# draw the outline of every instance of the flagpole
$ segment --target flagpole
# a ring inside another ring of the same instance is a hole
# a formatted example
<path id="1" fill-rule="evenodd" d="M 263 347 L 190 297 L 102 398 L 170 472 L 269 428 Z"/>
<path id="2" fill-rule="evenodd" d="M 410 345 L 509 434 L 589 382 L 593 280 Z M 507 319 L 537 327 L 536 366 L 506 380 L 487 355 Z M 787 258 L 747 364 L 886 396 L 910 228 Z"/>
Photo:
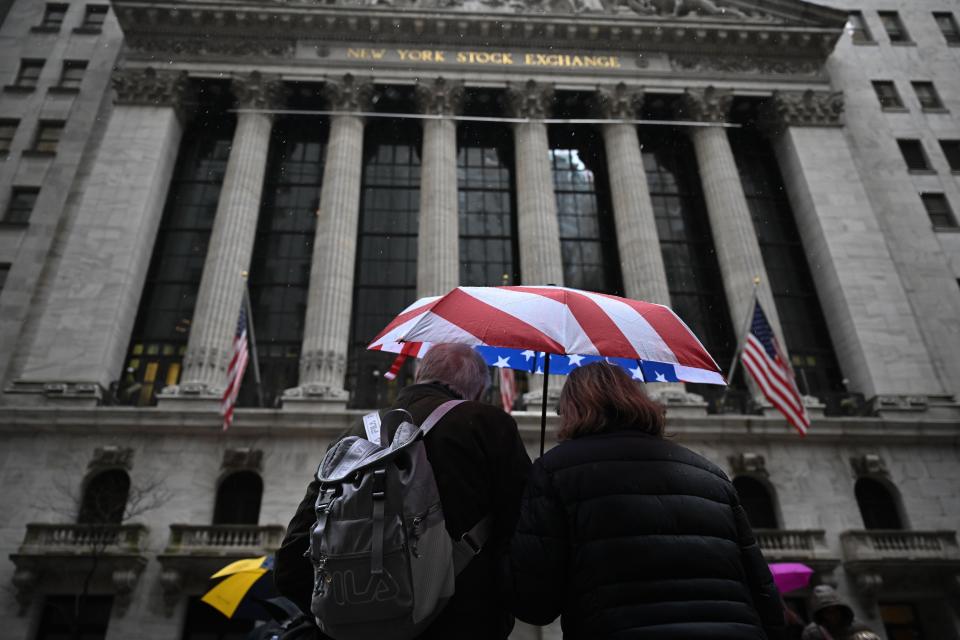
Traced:
<path id="1" fill-rule="evenodd" d="M 729 387 L 733 381 L 733 377 L 736 373 L 737 365 L 746 342 L 746 337 L 749 330 L 757 301 L 760 278 L 756 275 L 753 280 L 754 285 L 752 298 L 742 325 L 740 333 L 738 335 L 738 344 L 726 377 L 727 384 L 720 399 L 720 405 L 724 406 Z"/>
<path id="2" fill-rule="evenodd" d="M 248 276 L 248 272 L 244 270 L 241 274 L 244 282 L 243 297 L 243 302 L 247 318 L 247 330 L 249 337 L 250 349 L 257 394 L 258 405 L 262 409 L 264 405 L 261 379 L 257 351 L 253 319 L 252 308 L 247 284 Z"/>

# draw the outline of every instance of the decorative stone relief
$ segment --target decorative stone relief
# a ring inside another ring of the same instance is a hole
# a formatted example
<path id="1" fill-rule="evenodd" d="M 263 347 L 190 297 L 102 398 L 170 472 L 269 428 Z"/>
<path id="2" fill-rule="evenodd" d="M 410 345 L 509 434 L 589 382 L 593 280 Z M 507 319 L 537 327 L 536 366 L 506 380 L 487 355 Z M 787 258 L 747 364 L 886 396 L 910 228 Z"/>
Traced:
<path id="1" fill-rule="evenodd" d="M 432 81 L 418 82 L 415 88 L 417 106 L 421 113 L 431 115 L 450 115 L 459 113 L 462 106 L 465 93 L 463 81 L 452 81 L 439 77 Z"/>
<path id="2" fill-rule="evenodd" d="M 670 64 L 673 69 L 683 71 L 696 71 L 742 73 L 759 73 L 773 75 L 818 75 L 822 70 L 821 62 L 813 60 L 783 59 L 760 58 L 755 56 L 695 55 L 678 54 L 670 57 Z"/>
<path id="3" fill-rule="evenodd" d="M 331 110 L 342 111 L 365 111 L 369 108 L 371 98 L 373 94 L 373 84 L 366 80 L 358 78 L 350 74 L 346 74 L 340 79 L 328 79 L 324 86 L 323 93 Z"/>
<path id="4" fill-rule="evenodd" d="M 105 447 L 99 447 L 95 449 L 93 457 L 88 464 L 88 469 L 122 468 L 128 471 L 132 470 L 133 453 L 133 449 L 129 447 L 109 446 Z"/>
<path id="5" fill-rule="evenodd" d="M 178 109 L 182 103 L 188 89 L 188 73 L 183 71 L 158 70 L 152 67 L 144 68 L 127 68 L 115 70 L 112 77 L 112 84 L 117 96 L 116 104 L 147 106 L 172 106 Z"/>
<path id="6" fill-rule="evenodd" d="M 159 580 L 163 594 L 164 612 L 168 617 L 172 616 L 181 597 L 184 582 L 182 573 L 175 569 L 164 568 L 159 577 Z"/>
<path id="7" fill-rule="evenodd" d="M 884 460 L 877 454 L 871 453 L 851 457 L 850 462 L 855 473 L 858 477 L 867 476 L 887 476 L 888 472 Z"/>
<path id="8" fill-rule="evenodd" d="M 245 109 L 256 109 L 269 110 L 283 105 L 285 96 L 283 83 L 275 76 L 262 74 L 256 70 L 247 75 L 234 77 L 232 81 L 232 89 L 235 95 L 238 108 Z"/>
<path id="9" fill-rule="evenodd" d="M 35 570 L 28 568 L 22 568 L 18 567 L 14 573 L 11 580 L 15 590 L 15 597 L 19 607 L 18 613 L 21 617 L 28 611 L 37 587 L 39 580 L 39 576 Z"/>
<path id="10" fill-rule="evenodd" d="M 262 465 L 263 451 L 258 449 L 246 448 L 233 448 L 225 450 L 222 465 L 222 469 L 227 470 L 249 470 L 262 471 Z"/>
<path id="11" fill-rule="evenodd" d="M 710 86 L 703 89 L 687 89 L 684 93 L 680 102 L 678 117 L 683 119 L 703 122 L 716 123 L 726 122 L 734 96 L 730 90 L 721 90 Z"/>
<path id="12" fill-rule="evenodd" d="M 613 119 L 632 119 L 636 117 L 636 113 L 642 106 L 644 95 L 643 89 L 630 87 L 621 82 L 614 86 L 599 86 L 596 95 L 596 104 L 602 117 Z"/>
<path id="13" fill-rule="evenodd" d="M 132 600 L 132 595 L 137 583 L 143 568 L 143 564 L 135 564 L 128 568 L 118 569 L 113 572 L 111 577 L 113 586 L 115 591 L 115 600 L 118 610 L 118 614 L 122 617 L 126 612 Z"/>
<path id="14" fill-rule="evenodd" d="M 295 41 L 254 38 L 187 38 L 155 37 L 136 35 L 127 39 L 128 46 L 135 51 L 148 54 L 163 54 L 192 57 L 207 57 L 214 56 L 232 58 L 291 58 L 295 50 Z"/>
<path id="15" fill-rule="evenodd" d="M 806 90 L 807 91 L 775 91 L 771 99 L 765 104 L 761 116 L 761 126 L 768 131 L 775 133 L 787 127 L 800 126 L 842 126 L 841 118 L 844 110 L 843 96 L 841 92 L 835 92 Z"/>
<path id="16" fill-rule="evenodd" d="M 300 380 L 342 380 L 346 365 L 346 353 L 329 350 L 312 350 L 306 352 L 301 356 L 300 367 Z M 285 390 L 284 397 L 291 398 L 297 398 L 310 397 L 324 399 L 341 399 L 348 396 L 343 389 L 337 389 L 321 384 L 312 384 L 308 382 L 297 387 Z"/>
<path id="17" fill-rule="evenodd" d="M 507 91 L 507 97 L 509 110 L 512 117 L 523 118 L 542 119 L 548 117 L 551 109 L 554 92 L 553 84 L 538 83 L 531 79 L 524 83 L 509 83 Z"/>
<path id="18" fill-rule="evenodd" d="M 750 474 L 760 476 L 767 477 L 768 473 L 765 466 L 765 459 L 763 455 L 751 452 L 746 452 L 730 456 L 729 460 L 733 471 L 735 475 L 746 474 Z"/>

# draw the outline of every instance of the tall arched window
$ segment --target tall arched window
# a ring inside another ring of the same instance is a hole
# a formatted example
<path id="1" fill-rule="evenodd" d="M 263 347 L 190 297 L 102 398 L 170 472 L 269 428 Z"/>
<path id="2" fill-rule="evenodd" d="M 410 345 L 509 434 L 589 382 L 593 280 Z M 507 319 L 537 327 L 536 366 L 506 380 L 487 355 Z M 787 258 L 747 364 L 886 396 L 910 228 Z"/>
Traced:
<path id="1" fill-rule="evenodd" d="M 864 524 L 866 529 L 901 529 L 905 528 L 894 496 L 891 491 L 884 483 L 872 478 L 859 478 L 855 485 L 855 494 Z"/>
<path id="2" fill-rule="evenodd" d="M 129 497 L 130 481 L 128 474 L 123 469 L 110 469 L 98 473 L 87 481 L 83 494 L 77 521 L 82 524 L 122 524 L 125 508 Z"/>
<path id="3" fill-rule="evenodd" d="M 771 492 L 760 480 L 747 476 L 741 476 L 734 479 L 733 483 L 740 498 L 740 502 L 747 514 L 751 526 L 756 529 L 778 529 L 778 522 Z"/>
<path id="4" fill-rule="evenodd" d="M 214 513 L 213 524 L 242 524 L 255 525 L 259 524 L 259 518 L 263 487 L 262 481 L 259 475 L 252 471 L 237 471 L 224 478 L 218 488 Z"/>

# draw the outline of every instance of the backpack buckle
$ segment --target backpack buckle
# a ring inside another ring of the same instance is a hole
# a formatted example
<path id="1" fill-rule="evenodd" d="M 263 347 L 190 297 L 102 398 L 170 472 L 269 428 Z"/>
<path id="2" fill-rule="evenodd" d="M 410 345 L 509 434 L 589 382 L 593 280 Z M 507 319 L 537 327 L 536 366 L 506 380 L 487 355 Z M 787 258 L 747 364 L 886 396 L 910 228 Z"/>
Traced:
<path id="1" fill-rule="evenodd" d="M 375 500 L 381 500 L 385 498 L 386 470 L 384 469 L 378 469 L 373 472 L 372 497 Z"/>
<path id="2" fill-rule="evenodd" d="M 472 531 L 468 531 L 461 536 L 461 541 L 465 543 L 470 549 L 475 557 L 477 555 L 483 550 L 483 543 L 475 538 Z"/>
<path id="3" fill-rule="evenodd" d="M 334 498 L 336 491 L 332 488 L 325 488 L 320 491 L 315 509 L 318 511 L 325 511 Z"/>

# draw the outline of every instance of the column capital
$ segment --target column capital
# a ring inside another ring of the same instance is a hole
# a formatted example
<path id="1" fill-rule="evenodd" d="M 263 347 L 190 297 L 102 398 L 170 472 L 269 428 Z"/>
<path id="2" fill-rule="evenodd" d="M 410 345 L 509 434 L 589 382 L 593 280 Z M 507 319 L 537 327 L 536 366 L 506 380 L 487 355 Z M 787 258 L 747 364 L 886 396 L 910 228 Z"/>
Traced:
<path id="1" fill-rule="evenodd" d="M 158 70 L 152 66 L 144 68 L 116 68 L 112 75 L 112 84 L 116 94 L 115 104 L 122 105 L 149 106 L 153 107 L 170 106 L 179 111 L 187 95 L 190 86 L 187 71 Z"/>
<path id="2" fill-rule="evenodd" d="M 725 89 L 720 89 L 710 86 L 702 89 L 686 89 L 682 97 L 678 111 L 679 116 L 686 119 L 719 124 L 726 121 L 732 104 L 733 96 L 732 91 Z"/>
<path id="3" fill-rule="evenodd" d="M 553 84 L 539 83 L 531 79 L 524 83 L 509 83 L 507 89 L 508 109 L 512 117 L 523 118 L 547 118 L 551 110 L 554 88 Z"/>
<path id="4" fill-rule="evenodd" d="M 831 127 L 842 126 L 841 120 L 844 110 L 844 101 L 842 92 L 808 90 L 798 91 L 775 91 L 770 99 L 762 107 L 760 125 L 767 133 L 776 134 L 788 127 L 801 126 Z"/>
<path id="5" fill-rule="evenodd" d="M 628 86 L 622 82 L 615 85 L 598 86 L 595 96 L 597 109 L 602 117 L 613 119 L 631 119 L 635 117 L 637 111 L 642 105 L 644 98 L 644 92 L 642 88 Z"/>
<path id="6" fill-rule="evenodd" d="M 461 111 L 465 93 L 463 81 L 452 81 L 442 77 L 438 77 L 431 81 L 418 81 L 415 87 L 416 100 L 418 109 L 421 113 L 429 115 L 455 115 Z"/>
<path id="7" fill-rule="evenodd" d="M 369 107 L 373 92 L 373 84 L 366 79 L 356 77 L 351 74 L 346 74 L 340 78 L 331 78 L 327 80 L 323 88 L 323 94 L 330 108 L 337 111 L 366 111 Z"/>
<path id="8" fill-rule="evenodd" d="M 231 81 L 231 87 L 236 99 L 237 107 L 244 109 L 271 109 L 283 106 L 285 98 L 285 89 L 280 79 L 276 76 L 254 71 L 246 75 L 233 77 Z"/>

